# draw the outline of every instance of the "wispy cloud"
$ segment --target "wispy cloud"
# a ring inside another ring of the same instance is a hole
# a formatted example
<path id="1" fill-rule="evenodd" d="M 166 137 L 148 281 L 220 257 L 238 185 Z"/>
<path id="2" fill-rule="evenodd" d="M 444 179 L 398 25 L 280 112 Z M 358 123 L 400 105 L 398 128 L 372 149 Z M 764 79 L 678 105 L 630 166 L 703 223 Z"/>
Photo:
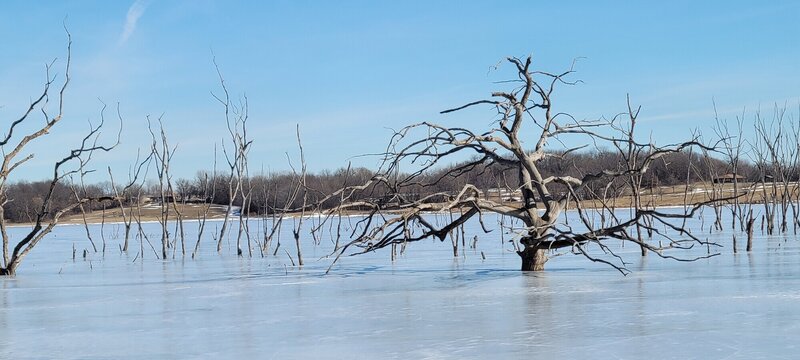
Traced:
<path id="1" fill-rule="evenodd" d="M 125 44 L 135 30 L 138 22 L 140 18 L 144 13 L 147 7 L 149 0 L 136 0 L 130 7 L 127 13 L 126 20 L 123 29 L 122 33 L 119 40 L 119 44 Z"/>

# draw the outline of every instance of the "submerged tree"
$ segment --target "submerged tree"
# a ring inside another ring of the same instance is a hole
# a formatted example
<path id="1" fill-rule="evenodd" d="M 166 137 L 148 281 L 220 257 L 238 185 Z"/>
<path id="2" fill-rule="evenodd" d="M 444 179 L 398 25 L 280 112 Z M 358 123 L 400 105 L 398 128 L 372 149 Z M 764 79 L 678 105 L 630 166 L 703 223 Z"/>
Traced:
<path id="1" fill-rule="evenodd" d="M 244 189 L 245 179 L 248 175 L 248 156 L 253 140 L 249 139 L 247 133 L 247 123 L 249 119 L 249 104 L 246 96 L 241 97 L 238 105 L 232 100 L 220 68 L 214 59 L 214 63 L 222 91 L 222 96 L 212 95 L 224 107 L 225 121 L 230 138 L 229 147 L 225 147 L 226 142 L 222 141 L 222 151 L 229 170 L 227 181 L 227 206 L 217 242 L 217 252 L 221 252 L 224 238 L 226 235 L 229 222 L 237 198 L 241 198 L 242 204 L 239 212 L 244 211 L 250 192 Z M 240 221 L 237 239 L 237 253 L 242 256 L 241 239 L 242 231 L 247 225 Z"/>
<path id="2" fill-rule="evenodd" d="M 94 152 L 101 151 L 110 151 L 116 144 L 106 146 L 97 144 L 104 123 L 102 118 L 98 125 L 90 125 L 89 131 L 76 147 L 70 149 L 64 157 L 56 162 L 45 194 L 36 210 L 31 227 L 12 247 L 11 238 L 7 231 L 3 207 L 0 205 L 0 231 L 2 235 L 3 259 L 0 275 L 14 275 L 21 262 L 38 243 L 55 227 L 61 216 L 94 201 L 112 201 L 113 197 L 88 197 L 86 193 L 79 194 L 68 204 L 56 208 L 53 203 L 55 191 L 74 175 L 82 176 L 88 171 L 85 167 L 91 159 Z M 27 146 L 51 132 L 54 127 L 64 119 L 64 95 L 70 80 L 71 48 L 71 39 L 68 31 L 67 57 L 61 86 L 56 85 L 56 76 L 51 73 L 55 61 L 46 65 L 46 80 L 42 91 L 29 105 L 22 115 L 11 123 L 0 141 L 2 149 L 2 164 L 0 164 L 0 200 L 4 206 L 8 199 L 6 191 L 9 180 L 14 171 L 33 158 L 34 154 L 23 155 Z M 48 106 L 52 96 L 55 100 L 54 111 Z M 34 118 L 37 114 L 42 116 L 41 122 L 35 122 Z M 117 144 L 120 139 L 117 133 Z M 55 95 L 52 90 L 58 90 Z"/>
<path id="3" fill-rule="evenodd" d="M 707 243 L 692 235 L 678 221 L 692 216 L 702 204 L 698 204 L 684 213 L 678 214 L 642 207 L 638 201 L 631 205 L 633 209 L 628 216 L 610 210 L 604 199 L 593 196 L 592 187 L 600 188 L 612 182 L 629 187 L 628 191 L 639 191 L 642 177 L 659 158 L 696 146 L 713 151 L 693 138 L 686 142 L 664 146 L 640 142 L 634 137 L 632 123 L 639 111 L 632 110 L 608 120 L 579 120 L 566 113 L 556 111 L 552 97 L 558 85 L 573 85 L 571 69 L 562 73 L 550 73 L 532 69 L 532 58 L 507 58 L 515 71 L 515 78 L 502 83 L 515 86 L 510 90 L 491 93 L 491 98 L 476 101 L 441 112 L 447 114 L 478 106 L 488 106 L 496 111 L 497 116 L 489 129 L 478 131 L 460 127 L 449 127 L 426 122 L 410 125 L 395 132 L 385 152 L 382 167 L 371 180 L 363 184 L 343 188 L 322 200 L 342 199 L 341 204 L 327 214 L 349 209 L 369 210 L 353 231 L 351 241 L 339 249 L 336 259 L 345 254 L 357 254 L 433 237 L 442 240 L 471 218 L 489 212 L 516 219 L 525 226 L 518 238 L 518 253 L 521 258 L 523 271 L 541 271 L 553 250 L 567 248 L 593 261 L 607 264 L 626 274 L 625 262 L 610 249 L 604 240 L 616 239 L 633 243 L 660 256 L 680 260 L 695 260 L 674 257 L 663 252 L 667 248 L 687 248 Z M 583 176 L 544 175 L 538 165 L 545 161 L 562 161 L 566 155 L 588 145 L 570 147 L 564 143 L 578 143 L 626 149 L 627 161 L 598 172 L 580 171 Z M 439 192 L 422 197 L 418 195 L 444 181 L 469 171 L 491 166 L 515 169 L 520 201 L 510 202 L 488 196 L 477 185 L 466 183 L 451 192 Z M 565 224 L 559 220 L 569 206 L 575 208 L 582 224 Z M 431 171 L 467 155 L 473 159 L 430 177 Z M 432 212 L 460 214 L 440 224 L 423 216 Z M 593 220 L 590 211 L 608 212 L 611 218 L 598 223 Z M 648 243 L 630 229 L 645 229 L 655 238 Z M 587 248 L 593 244 L 610 256 L 597 257 Z M 364 198 L 364 193 L 386 193 L 390 195 Z M 401 164 L 405 168 L 416 165 L 415 170 L 405 173 L 400 171 Z M 588 208 L 587 201 L 593 201 L 593 210 Z"/>

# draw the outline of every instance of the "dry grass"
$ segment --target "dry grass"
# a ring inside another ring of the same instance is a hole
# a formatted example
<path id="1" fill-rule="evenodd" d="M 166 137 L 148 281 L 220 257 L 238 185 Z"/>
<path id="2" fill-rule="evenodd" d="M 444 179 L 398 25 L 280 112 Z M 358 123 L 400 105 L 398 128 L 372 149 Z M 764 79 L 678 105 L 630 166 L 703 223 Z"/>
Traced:
<path id="1" fill-rule="evenodd" d="M 121 209 L 117 207 L 104 210 L 96 210 L 86 214 L 86 221 L 89 223 L 100 223 L 104 221 L 107 223 L 123 221 Z M 161 207 L 157 204 L 149 204 L 141 206 L 141 216 L 137 207 L 129 207 L 125 209 L 126 215 L 129 216 L 140 217 L 141 221 L 158 221 L 161 217 Z M 206 204 L 177 204 L 178 210 L 183 216 L 185 220 L 202 218 L 202 214 L 210 206 Z M 208 214 L 208 219 L 223 218 L 225 214 L 226 206 L 211 204 Z M 82 214 L 78 213 L 63 217 L 60 221 L 62 223 L 82 223 L 83 219 Z M 176 214 L 171 205 L 168 208 L 168 217 L 172 220 L 176 219 Z"/>
<path id="2" fill-rule="evenodd" d="M 641 193 L 642 207 L 661 207 L 691 205 L 709 201 L 713 199 L 730 198 L 737 195 L 732 184 L 693 183 L 687 189 L 686 185 L 666 186 L 644 189 Z M 762 203 L 765 198 L 769 200 L 774 196 L 780 196 L 783 184 L 775 184 L 775 189 L 770 182 L 763 186 L 759 183 L 737 183 L 740 202 Z M 613 208 L 622 208 L 631 207 L 633 202 L 632 194 L 628 193 L 618 197 L 606 199 L 606 206 Z M 602 199 L 586 200 L 580 202 L 584 208 L 598 208 L 603 206 Z M 789 183 L 789 192 L 795 194 L 800 188 L 800 183 Z"/>
<path id="3" fill-rule="evenodd" d="M 696 183 L 690 185 L 687 190 L 685 185 L 667 186 L 647 189 L 642 192 L 642 205 L 648 207 L 681 206 L 685 204 L 691 205 L 711 200 L 712 198 L 723 198 L 735 196 L 733 184 L 716 184 Z M 740 198 L 740 202 L 762 202 L 765 196 L 769 199 L 773 191 L 772 184 L 767 184 L 766 188 L 759 183 L 740 183 L 739 188 L 739 193 L 744 195 Z M 108 223 L 122 221 L 121 212 L 119 208 L 106 209 L 105 212 L 96 210 L 85 215 L 88 223 L 100 223 L 104 221 Z M 178 208 L 185 220 L 200 219 L 208 204 L 178 204 Z M 156 204 L 148 204 L 141 208 L 141 221 L 155 221 L 160 219 L 162 209 Z M 614 208 L 623 208 L 630 207 L 632 203 L 632 197 L 628 194 L 615 198 L 607 199 L 607 206 Z M 220 219 L 225 216 L 226 205 L 211 205 L 207 219 Z M 83 219 L 80 213 L 62 218 L 61 223 L 82 223 Z M 597 208 L 602 206 L 601 200 L 586 200 L 581 203 L 586 208 Z M 792 192 L 800 190 L 800 184 L 793 182 L 788 190 Z M 127 208 L 125 213 L 139 216 L 137 208 Z M 171 206 L 169 206 L 169 218 L 174 220 L 176 216 Z M 781 184 L 776 184 L 777 192 L 781 191 Z"/>

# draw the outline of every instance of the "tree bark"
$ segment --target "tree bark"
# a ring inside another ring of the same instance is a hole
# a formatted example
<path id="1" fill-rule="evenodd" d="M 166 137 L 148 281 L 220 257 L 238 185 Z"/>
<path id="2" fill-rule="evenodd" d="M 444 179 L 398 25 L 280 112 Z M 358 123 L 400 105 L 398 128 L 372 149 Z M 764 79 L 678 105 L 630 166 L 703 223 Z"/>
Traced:
<path id="1" fill-rule="evenodd" d="M 751 253 L 752 249 L 752 244 L 753 232 L 754 224 L 755 220 L 752 214 L 752 209 L 746 224 L 747 240 L 746 251 Z"/>
<path id="2" fill-rule="evenodd" d="M 0 268 L 0 276 L 15 276 L 16 272 L 16 267 L 17 267 L 16 263 L 11 263 L 13 264 L 9 264 L 7 268 Z"/>
<path id="3" fill-rule="evenodd" d="M 521 258 L 522 262 L 521 271 L 544 271 L 544 266 L 548 259 L 546 255 L 546 249 L 537 248 L 532 246 L 526 246 L 524 250 L 516 252 Z"/>

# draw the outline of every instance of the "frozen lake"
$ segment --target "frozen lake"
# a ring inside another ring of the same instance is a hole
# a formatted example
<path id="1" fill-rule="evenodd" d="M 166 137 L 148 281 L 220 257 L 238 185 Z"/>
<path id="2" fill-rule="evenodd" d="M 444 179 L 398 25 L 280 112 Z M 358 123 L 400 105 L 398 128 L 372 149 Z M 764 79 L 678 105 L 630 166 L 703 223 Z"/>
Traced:
<path id="1" fill-rule="evenodd" d="M 219 256 L 210 237 L 218 223 L 210 223 L 198 258 L 157 260 L 147 244 L 144 258 L 135 259 L 139 242 L 133 238 L 129 255 L 118 250 L 120 226 L 106 225 L 107 254 L 93 253 L 82 226 L 61 226 L 34 250 L 21 267 L 16 278 L 0 280 L 0 359 L 157 359 L 192 358 L 356 359 L 609 358 L 637 359 L 736 358 L 797 359 L 797 337 L 800 333 L 800 250 L 796 236 L 765 237 L 757 229 L 754 252 L 747 254 L 740 239 L 740 254 L 732 254 L 730 233 L 702 234 L 725 245 L 720 256 L 689 263 L 639 256 L 637 247 L 610 245 L 627 258 L 633 273 L 625 277 L 613 269 L 570 254 L 550 260 L 545 273 L 529 274 L 518 272 L 519 260 L 509 244 L 501 244 L 499 231 L 482 235 L 476 222 L 469 224 L 467 240 L 478 234 L 477 249 L 464 249 L 456 260 L 449 242 L 424 241 L 413 245 L 393 263 L 388 250 L 344 259 L 326 276 L 331 245 L 327 238 L 317 247 L 307 235 L 302 243 L 307 266 L 293 268 L 283 248 L 295 255 L 289 220 L 284 228 L 279 256 L 237 258 L 233 237 Z M 154 240 L 161 231 L 157 224 L 146 225 Z M 188 239 L 196 237 L 196 224 L 187 222 Z M 95 241 L 100 247 L 100 226 L 92 226 Z M 707 249 L 698 247 L 693 254 L 702 256 Z M 89 249 L 87 260 L 81 257 L 83 249 Z M 77 259 L 72 259 L 73 244 L 77 249 Z M 12 236 L 23 230 L 15 227 Z"/>

